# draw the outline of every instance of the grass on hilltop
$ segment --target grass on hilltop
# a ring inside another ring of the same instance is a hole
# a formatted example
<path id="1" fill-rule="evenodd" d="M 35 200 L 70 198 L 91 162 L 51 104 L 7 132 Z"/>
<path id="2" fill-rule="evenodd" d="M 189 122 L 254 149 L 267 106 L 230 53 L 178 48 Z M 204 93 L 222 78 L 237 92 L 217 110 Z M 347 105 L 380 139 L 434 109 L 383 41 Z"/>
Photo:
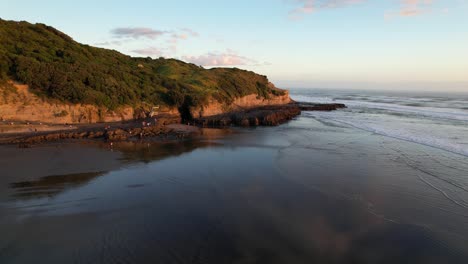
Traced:
<path id="1" fill-rule="evenodd" d="M 33 92 L 41 96 L 60 100 L 64 102 L 91 104 L 113 109 L 125 105 L 139 105 L 143 103 L 182 107 L 202 105 L 210 98 L 214 98 L 221 102 L 231 103 L 235 98 L 251 94 L 267 97 L 272 93 L 277 94 L 282 92 L 269 87 L 267 77 L 243 70 L 223 68 L 205 69 L 199 66 L 172 59 L 134 58 L 114 51 L 81 44 L 54 28 L 43 24 L 31 24 L 27 22 L 4 21 L 0 19 L 0 80 L 12 80 L 29 85 Z"/>

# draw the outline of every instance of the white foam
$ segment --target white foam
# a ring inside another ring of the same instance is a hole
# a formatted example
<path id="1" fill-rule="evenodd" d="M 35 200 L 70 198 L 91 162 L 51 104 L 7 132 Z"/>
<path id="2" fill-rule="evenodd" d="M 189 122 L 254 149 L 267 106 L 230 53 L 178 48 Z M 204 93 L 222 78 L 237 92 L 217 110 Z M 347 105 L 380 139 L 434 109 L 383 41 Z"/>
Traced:
<path id="1" fill-rule="evenodd" d="M 459 109 L 448 108 L 428 107 L 422 107 L 408 106 L 389 103 L 380 103 L 363 101 L 355 100 L 335 100 L 331 97 L 314 97 L 299 95 L 292 95 L 292 98 L 297 101 L 311 102 L 322 103 L 328 103 L 332 102 L 337 103 L 342 103 L 346 104 L 349 108 L 359 108 L 374 109 L 385 110 L 398 113 L 409 114 L 423 116 L 433 118 L 453 120 L 462 121 L 468 121 L 468 111 Z"/>
<path id="2" fill-rule="evenodd" d="M 382 115 L 369 115 L 364 113 L 344 112 L 310 112 L 305 115 L 312 117 L 341 124 L 389 137 L 419 144 L 436 148 L 468 157 L 468 138 L 462 138 L 468 134 L 468 128 L 464 127 L 451 127 L 447 128 L 447 125 L 443 126 L 421 121 L 420 123 L 408 122 L 404 122 L 396 118 L 387 118 Z M 460 134 L 462 137 L 455 137 Z"/>

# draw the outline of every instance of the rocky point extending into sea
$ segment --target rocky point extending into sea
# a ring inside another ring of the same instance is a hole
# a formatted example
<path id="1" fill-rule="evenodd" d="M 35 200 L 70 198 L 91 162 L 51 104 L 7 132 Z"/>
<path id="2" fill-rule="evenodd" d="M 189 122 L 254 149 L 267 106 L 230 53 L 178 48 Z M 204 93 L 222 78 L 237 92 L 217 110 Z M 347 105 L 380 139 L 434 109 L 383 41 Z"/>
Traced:
<path id="1" fill-rule="evenodd" d="M 122 141 L 155 140 L 174 140 L 181 139 L 200 134 L 203 128 L 226 128 L 232 126 L 252 127 L 253 126 L 276 126 L 288 121 L 301 114 L 301 111 L 331 111 L 347 107 L 342 104 L 322 104 L 291 102 L 287 104 L 275 105 L 269 105 L 237 110 L 216 115 L 196 118 L 189 120 L 182 120 L 179 115 L 170 115 L 166 114 L 154 116 L 149 116 L 149 113 L 143 114 L 143 116 L 134 120 L 118 122 L 87 124 L 83 125 L 71 124 L 65 124 L 70 127 L 58 126 L 54 130 L 54 125 L 49 125 L 49 129 L 45 131 L 39 131 L 35 128 L 31 129 L 39 125 L 37 123 L 23 122 L 22 125 L 31 127 L 28 131 L 22 132 L 0 134 L 0 144 L 16 144 L 20 147 L 29 147 L 35 144 L 49 142 L 71 140 L 104 140 L 109 142 Z M 7 127 L 11 122 L 4 121 L 2 125 Z M 42 126 L 47 125 L 41 123 Z"/>

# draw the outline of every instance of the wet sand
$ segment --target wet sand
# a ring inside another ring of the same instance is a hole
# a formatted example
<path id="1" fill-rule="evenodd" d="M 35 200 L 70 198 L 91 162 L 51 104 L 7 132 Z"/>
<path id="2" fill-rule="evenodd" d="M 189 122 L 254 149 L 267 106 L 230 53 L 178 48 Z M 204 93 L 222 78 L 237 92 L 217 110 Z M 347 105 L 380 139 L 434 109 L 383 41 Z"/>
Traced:
<path id="1" fill-rule="evenodd" d="M 124 142 L 113 145 L 92 143 L 43 145 L 28 149 L 0 146 L 2 176 L 0 180 L 0 263 L 27 263 L 39 259 L 47 263 L 87 262 L 114 263 L 338 263 L 467 263 L 468 210 L 455 202 L 468 198 L 466 193 L 445 182 L 429 177 L 424 171 L 434 174 L 450 173 L 454 180 L 460 179 L 468 169 L 468 163 L 460 156 L 346 127 L 325 124 L 309 118 L 301 117 L 280 127 L 247 129 L 235 129 L 228 134 L 215 130 L 195 138 L 180 141 L 147 143 Z M 438 189 L 449 195 L 453 200 L 447 199 Z"/>

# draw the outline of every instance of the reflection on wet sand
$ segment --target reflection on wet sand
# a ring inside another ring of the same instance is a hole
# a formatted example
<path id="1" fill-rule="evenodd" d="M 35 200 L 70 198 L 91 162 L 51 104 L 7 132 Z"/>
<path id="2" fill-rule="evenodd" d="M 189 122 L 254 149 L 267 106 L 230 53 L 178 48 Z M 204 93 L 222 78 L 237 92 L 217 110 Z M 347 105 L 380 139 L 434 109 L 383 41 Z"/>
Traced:
<path id="1" fill-rule="evenodd" d="M 64 191 L 82 186 L 88 183 L 96 178 L 105 174 L 107 172 L 88 172 L 84 173 L 80 173 L 61 175 L 53 175 L 41 177 L 30 181 L 26 181 L 10 183 L 9 187 L 14 191 L 10 198 L 17 199 L 32 199 L 52 197 Z M 214 143 L 188 140 L 183 142 L 159 143 L 150 143 L 124 142 L 118 143 L 113 146 L 113 150 L 121 152 L 122 156 L 121 161 L 125 164 L 130 164 L 136 162 L 143 162 L 148 163 L 152 161 L 160 160 L 171 157 L 175 157 L 199 148 L 218 145 Z M 141 187 L 140 185 L 129 185 L 129 188 L 134 188 Z M 106 147 L 104 144 L 99 147 Z"/>
<path id="2" fill-rule="evenodd" d="M 40 258 L 43 263 L 206 263 L 299 263 L 466 263 L 466 219 L 460 214 L 447 216 L 448 211 L 461 210 L 440 198 L 440 194 L 422 184 L 417 177 L 419 172 L 395 159 L 401 155 L 388 151 L 380 145 L 389 144 L 416 157 L 427 161 L 427 156 L 419 156 L 413 147 L 405 150 L 406 142 L 370 140 L 369 135 L 315 123 L 300 128 L 300 118 L 289 126 L 244 131 L 234 137 L 221 138 L 217 136 L 174 142 L 144 142 L 80 145 L 75 148 L 52 148 L 55 154 L 40 160 L 55 166 L 41 168 L 42 173 L 66 166 L 72 173 L 28 174 L 28 178 L 21 178 L 6 187 L 14 191 L 11 200 L 0 200 L 0 263 L 31 263 Z M 92 159 L 76 164 L 77 154 L 61 157 L 68 152 L 95 154 Z M 38 159 L 32 152 L 49 153 L 38 149 L 23 151 L 32 159 Z M 434 203 L 448 210 L 444 212 L 434 208 Z M 455 232 L 461 235 L 460 241 L 450 236 Z M 98 170 L 100 162 L 110 165 Z M 112 164 L 111 159 L 118 161 L 118 165 Z M 95 151 L 81 150 L 90 147 Z M 77 173 L 73 167 L 81 167 Z"/>
<path id="3" fill-rule="evenodd" d="M 112 150 L 121 152 L 123 156 L 122 160 L 128 162 L 143 162 L 147 163 L 171 157 L 176 157 L 185 153 L 187 153 L 199 148 L 211 147 L 219 145 L 221 144 L 210 141 L 188 140 L 178 142 L 168 142 L 164 143 L 160 142 L 119 142 L 112 145 Z"/>
<path id="4" fill-rule="evenodd" d="M 123 166 L 138 162 L 142 162 L 147 163 L 172 157 L 176 157 L 185 153 L 188 153 L 196 149 L 208 147 L 220 146 L 222 144 L 213 141 L 229 133 L 229 130 L 221 129 L 203 129 L 199 138 L 180 141 L 158 142 L 117 142 L 112 144 L 112 148 L 108 143 L 85 143 L 85 145 L 98 147 L 104 149 L 117 152 L 121 154 L 120 161 Z M 19 199 L 31 199 L 51 197 L 69 189 L 76 188 L 88 183 L 94 179 L 105 174 L 105 170 L 97 172 L 88 172 L 60 175 L 53 175 L 45 176 L 27 181 L 9 183 L 9 187 L 15 191 L 10 198 Z M 137 184 L 127 186 L 130 188 L 137 188 L 142 186 Z M 99 164 L 100 159 L 94 161 Z M 24 160 L 22 162 L 29 162 Z"/>
<path id="5" fill-rule="evenodd" d="M 104 174 L 104 172 L 91 172 L 89 173 L 83 173 L 63 175 L 57 175 L 42 177 L 36 180 L 12 183 L 9 186 L 15 190 L 15 192 L 12 196 L 17 199 L 33 199 L 47 197 L 51 197 L 59 193 L 68 189 L 75 188 L 79 187 L 88 183 L 92 180 Z"/>

